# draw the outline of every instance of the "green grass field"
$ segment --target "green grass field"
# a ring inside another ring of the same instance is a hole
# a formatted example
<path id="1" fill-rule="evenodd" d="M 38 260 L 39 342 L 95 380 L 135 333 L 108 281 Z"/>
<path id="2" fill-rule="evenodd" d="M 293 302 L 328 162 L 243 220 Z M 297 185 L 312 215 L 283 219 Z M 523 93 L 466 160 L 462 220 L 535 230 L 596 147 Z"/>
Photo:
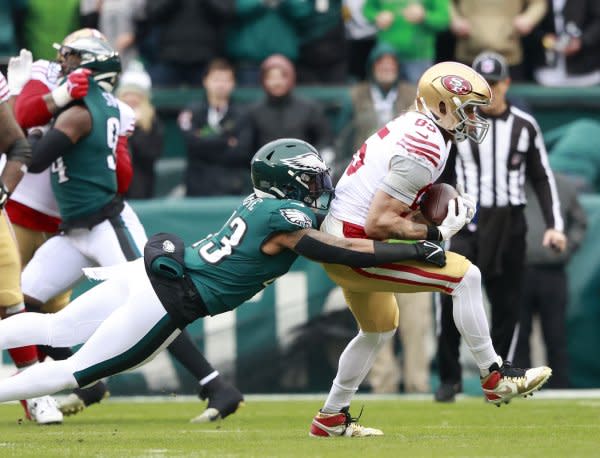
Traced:
<path id="1" fill-rule="evenodd" d="M 520 399 L 500 408 L 485 404 L 480 398 L 459 399 L 455 404 L 438 404 L 428 400 L 365 400 L 357 399 L 353 405 L 354 415 L 365 405 L 361 423 L 383 429 L 385 437 L 319 439 L 311 438 L 307 435 L 310 420 L 321 405 L 319 400 L 268 401 L 251 399 L 240 411 L 219 424 L 195 425 L 187 421 L 201 411 L 203 405 L 197 402 L 157 402 L 141 403 L 108 401 L 77 416 L 68 418 L 62 426 L 38 426 L 34 423 L 16 421 L 23 416 L 19 404 L 0 405 L 0 456 L 32 457 L 74 456 L 97 457 L 304 457 L 502 457 L 600 457 L 600 399 L 574 400 Z"/>

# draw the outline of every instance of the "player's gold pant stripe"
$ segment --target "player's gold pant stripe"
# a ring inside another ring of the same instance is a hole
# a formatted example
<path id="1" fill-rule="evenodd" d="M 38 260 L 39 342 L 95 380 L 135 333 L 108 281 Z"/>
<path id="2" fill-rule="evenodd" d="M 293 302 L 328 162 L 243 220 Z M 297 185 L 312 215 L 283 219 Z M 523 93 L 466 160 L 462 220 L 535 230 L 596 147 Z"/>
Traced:
<path id="1" fill-rule="evenodd" d="M 353 291 L 370 292 L 395 292 L 399 293 L 410 292 L 436 291 L 451 294 L 459 283 L 471 264 L 465 257 L 452 252 L 447 252 L 447 263 L 445 267 L 440 268 L 415 261 L 410 261 L 369 268 L 355 268 L 334 264 L 323 264 L 325 269 L 334 282 L 343 288 Z"/>
<path id="2" fill-rule="evenodd" d="M 433 285 L 430 283 L 421 282 L 404 278 L 399 277 L 394 275 L 387 275 L 383 273 L 379 273 L 371 272 L 365 269 L 354 269 L 358 274 L 369 278 L 395 282 L 407 285 L 420 286 L 428 288 L 432 287 L 439 288 L 441 292 L 444 292 L 448 294 L 452 293 L 453 289 L 440 285 Z M 381 271 L 382 269 L 378 269 Z"/>
<path id="3" fill-rule="evenodd" d="M 462 280 L 462 276 L 454 276 L 446 274 L 442 271 L 438 273 L 434 271 L 426 270 L 417 266 L 406 265 L 398 263 L 392 263 L 388 264 L 381 265 L 373 269 L 387 269 L 402 272 L 412 273 L 432 279 L 437 279 L 450 282 L 458 283 Z"/>
<path id="4" fill-rule="evenodd" d="M 471 264 L 467 259 L 455 253 L 447 252 L 447 265 L 443 268 L 439 268 L 414 261 L 390 264 L 391 265 L 357 269 L 335 264 L 323 264 L 324 268 L 332 280 L 342 288 L 346 300 L 361 329 L 366 332 L 385 332 L 395 329 L 398 325 L 398 310 L 393 293 L 436 292 L 451 294 L 460 282 Z"/>

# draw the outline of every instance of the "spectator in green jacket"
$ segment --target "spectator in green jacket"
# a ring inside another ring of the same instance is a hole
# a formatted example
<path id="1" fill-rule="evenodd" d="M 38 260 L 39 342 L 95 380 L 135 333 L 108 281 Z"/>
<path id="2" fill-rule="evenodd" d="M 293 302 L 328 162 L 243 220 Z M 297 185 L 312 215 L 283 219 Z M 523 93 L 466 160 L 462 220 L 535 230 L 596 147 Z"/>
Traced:
<path id="1" fill-rule="evenodd" d="M 260 86 L 260 64 L 269 56 L 273 54 L 282 54 L 293 62 L 297 62 L 299 51 L 299 40 L 294 22 L 300 17 L 303 17 L 310 13 L 310 6 L 306 0 L 235 0 L 235 17 L 228 30 L 226 38 L 226 53 L 229 60 L 235 64 L 238 86 Z"/>
<path id="2" fill-rule="evenodd" d="M 63 0 L 59 1 L 37 0 L 28 0 L 22 18 L 23 22 L 22 29 L 25 47 L 32 52 L 34 60 L 41 59 L 54 60 L 57 54 L 50 45 L 54 42 L 60 43 L 64 37 L 73 31 L 80 28 L 79 15 L 80 0 Z"/>
<path id="3" fill-rule="evenodd" d="M 448 0 L 367 0 L 363 8 L 363 12 L 366 18 L 375 24 L 378 30 L 377 37 L 379 42 L 387 42 L 395 48 L 401 61 L 405 79 L 416 84 L 424 71 L 433 64 L 435 53 L 435 44 L 436 34 L 448 28 L 449 24 L 449 5 Z"/>

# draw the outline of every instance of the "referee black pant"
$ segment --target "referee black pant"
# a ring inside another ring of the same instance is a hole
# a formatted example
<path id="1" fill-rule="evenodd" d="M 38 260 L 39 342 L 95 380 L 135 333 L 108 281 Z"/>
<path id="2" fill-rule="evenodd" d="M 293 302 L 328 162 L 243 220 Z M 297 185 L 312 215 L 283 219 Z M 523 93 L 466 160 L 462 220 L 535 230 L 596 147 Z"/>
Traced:
<path id="1" fill-rule="evenodd" d="M 539 315 L 548 363 L 553 370 L 553 374 L 548 384 L 549 388 L 569 388 L 566 318 L 566 310 L 568 298 L 567 276 L 564 265 L 529 265 L 525 269 L 520 315 L 519 337 L 514 362 L 521 367 L 531 367 L 530 347 L 529 343 L 532 326 L 532 319 L 535 314 Z"/>
<path id="2" fill-rule="evenodd" d="M 500 272 L 489 273 L 482 269 L 482 281 L 491 307 L 491 337 L 496 352 L 505 360 L 512 359 L 517 339 L 521 289 L 524 271 L 524 264 L 526 248 L 526 225 L 522 207 L 512 212 L 510 222 L 503 237 L 503 242 L 494 253 L 500 267 Z M 441 295 L 441 309 L 437 356 L 441 383 L 455 384 L 462 381 L 462 372 L 459 360 L 460 335 L 454 323 L 452 299 L 450 295 Z M 486 243 L 485 230 L 472 232 L 464 229 L 451 239 L 450 250 L 464 256 L 476 265 L 481 246 Z"/>

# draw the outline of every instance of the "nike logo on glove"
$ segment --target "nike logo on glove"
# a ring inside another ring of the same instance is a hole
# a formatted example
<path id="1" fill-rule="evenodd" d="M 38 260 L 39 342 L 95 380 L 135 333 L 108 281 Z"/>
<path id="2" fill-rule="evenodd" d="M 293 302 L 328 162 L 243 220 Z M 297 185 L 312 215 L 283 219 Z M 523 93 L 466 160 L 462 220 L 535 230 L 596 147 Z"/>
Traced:
<path id="1" fill-rule="evenodd" d="M 426 241 L 424 241 L 424 245 L 433 249 L 435 251 L 432 251 L 428 256 L 427 254 L 426 259 L 430 259 L 431 258 L 439 253 L 442 253 L 443 250 L 442 249 L 439 245 Z"/>

